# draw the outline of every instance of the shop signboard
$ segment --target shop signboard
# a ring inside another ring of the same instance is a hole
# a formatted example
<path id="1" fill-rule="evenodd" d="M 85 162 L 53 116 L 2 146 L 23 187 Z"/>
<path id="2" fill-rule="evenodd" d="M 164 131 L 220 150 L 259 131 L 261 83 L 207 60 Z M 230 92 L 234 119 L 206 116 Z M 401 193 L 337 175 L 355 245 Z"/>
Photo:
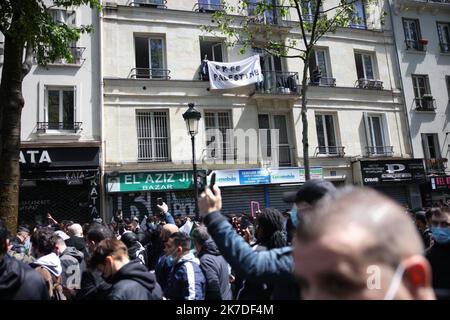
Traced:
<path id="1" fill-rule="evenodd" d="M 388 160 L 366 161 L 361 161 L 362 181 L 364 185 L 374 185 L 396 183 L 421 184 L 425 181 L 425 171 L 422 159 L 409 159 L 403 160 Z"/>

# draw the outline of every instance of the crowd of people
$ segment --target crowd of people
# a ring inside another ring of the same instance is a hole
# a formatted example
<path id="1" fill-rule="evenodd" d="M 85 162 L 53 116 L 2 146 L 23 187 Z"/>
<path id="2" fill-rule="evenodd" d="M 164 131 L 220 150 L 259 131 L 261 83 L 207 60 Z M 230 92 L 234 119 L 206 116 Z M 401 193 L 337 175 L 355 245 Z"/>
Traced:
<path id="1" fill-rule="evenodd" d="M 166 203 L 158 204 L 159 215 L 140 218 L 124 215 L 119 209 L 109 223 L 97 221 L 83 225 L 70 221 L 56 221 L 49 213 L 47 226 L 19 226 L 16 234 L 11 234 L 0 221 L 0 299 L 67 300 L 234 300 L 303 299 L 448 299 L 450 290 L 450 209 L 444 205 L 412 212 L 371 189 L 349 187 L 337 190 L 331 183 L 323 180 L 310 180 L 293 193 L 284 194 L 283 200 L 292 204 L 292 209 L 281 212 L 274 208 L 264 208 L 253 216 L 245 214 L 221 215 L 221 192 L 218 187 L 208 188 L 199 196 L 201 221 L 196 221 L 191 217 L 173 217 Z"/>

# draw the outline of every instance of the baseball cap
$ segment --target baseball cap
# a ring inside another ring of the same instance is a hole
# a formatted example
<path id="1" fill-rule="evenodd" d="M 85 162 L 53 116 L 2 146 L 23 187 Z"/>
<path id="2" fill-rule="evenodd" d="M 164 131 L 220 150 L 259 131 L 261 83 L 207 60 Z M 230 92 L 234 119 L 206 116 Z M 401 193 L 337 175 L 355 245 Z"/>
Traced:
<path id="1" fill-rule="evenodd" d="M 313 204 L 327 194 L 332 194 L 336 192 L 335 186 L 330 182 L 325 180 L 319 179 L 307 180 L 302 186 L 301 186 L 297 192 L 285 192 L 283 195 L 283 200 L 288 203 L 301 202 L 306 202 L 312 205 Z"/>
<path id="2" fill-rule="evenodd" d="M 55 230 L 54 234 L 61 238 L 61 239 L 65 241 L 66 240 L 70 238 L 66 233 L 60 230 L 56 231 Z"/>

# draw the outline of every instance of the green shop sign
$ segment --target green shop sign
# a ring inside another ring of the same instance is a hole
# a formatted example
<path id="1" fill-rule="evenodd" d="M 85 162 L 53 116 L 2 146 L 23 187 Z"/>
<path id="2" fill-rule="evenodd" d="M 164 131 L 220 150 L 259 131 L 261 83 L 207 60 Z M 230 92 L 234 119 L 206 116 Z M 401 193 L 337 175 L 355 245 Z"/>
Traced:
<path id="1" fill-rule="evenodd" d="M 124 192 L 147 191 L 183 190 L 194 188 L 192 181 L 193 176 L 191 171 L 174 171 L 172 172 L 155 172 L 133 173 L 122 173 L 117 177 L 109 177 L 107 184 L 107 192 Z"/>

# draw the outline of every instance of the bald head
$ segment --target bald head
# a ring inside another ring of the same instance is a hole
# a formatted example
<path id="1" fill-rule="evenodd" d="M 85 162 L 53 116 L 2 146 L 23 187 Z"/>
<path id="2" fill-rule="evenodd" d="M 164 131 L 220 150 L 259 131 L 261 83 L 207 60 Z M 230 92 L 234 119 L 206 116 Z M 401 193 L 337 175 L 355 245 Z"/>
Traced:
<path id="1" fill-rule="evenodd" d="M 423 254 L 423 244 L 411 218 L 405 214 L 403 208 L 388 198 L 371 189 L 359 188 L 343 188 L 334 195 L 322 199 L 303 219 L 298 228 L 294 252 L 295 272 L 301 283 L 303 297 L 309 299 L 382 299 L 393 291 L 393 297 L 400 299 L 433 299 L 431 284 L 431 269 Z M 400 285 L 395 280 L 401 276 Z M 414 283 L 409 283 L 410 279 L 414 279 Z"/>
<path id="2" fill-rule="evenodd" d="M 403 208 L 387 197 L 369 188 L 346 188 L 341 190 L 334 196 L 323 199 L 309 215 L 305 216 L 305 223 L 300 225 L 297 234 L 299 240 L 306 242 L 316 240 L 325 235 L 345 230 L 350 228 L 364 238 L 365 250 L 364 248 L 365 257 L 369 260 L 387 263 L 395 267 L 399 264 L 401 260 L 412 255 L 421 254 L 424 250 L 422 242 L 412 220 L 404 212 Z"/>
<path id="3" fill-rule="evenodd" d="M 160 235 L 163 240 L 165 241 L 173 234 L 179 231 L 178 227 L 176 225 L 172 224 L 166 224 L 162 227 Z"/>

